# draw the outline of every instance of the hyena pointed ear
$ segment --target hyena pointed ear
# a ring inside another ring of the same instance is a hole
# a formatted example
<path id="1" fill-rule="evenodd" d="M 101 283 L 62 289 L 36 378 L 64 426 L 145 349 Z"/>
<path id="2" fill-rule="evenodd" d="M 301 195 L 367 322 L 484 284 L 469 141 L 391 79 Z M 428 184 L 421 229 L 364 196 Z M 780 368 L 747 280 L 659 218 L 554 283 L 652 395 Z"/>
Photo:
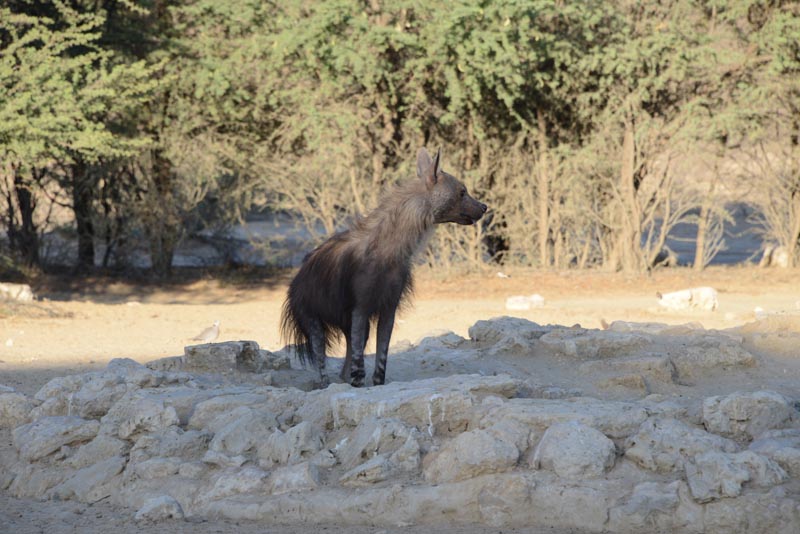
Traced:
<path id="1" fill-rule="evenodd" d="M 426 149 L 424 147 L 419 149 L 417 157 L 417 175 L 429 188 L 436 184 L 438 168 L 438 159 L 439 155 L 437 151 L 436 161 L 432 161 Z"/>
<path id="2" fill-rule="evenodd" d="M 433 169 L 434 177 L 438 177 L 438 174 L 440 170 L 440 162 L 441 148 L 438 148 L 435 156 L 433 160 Z"/>

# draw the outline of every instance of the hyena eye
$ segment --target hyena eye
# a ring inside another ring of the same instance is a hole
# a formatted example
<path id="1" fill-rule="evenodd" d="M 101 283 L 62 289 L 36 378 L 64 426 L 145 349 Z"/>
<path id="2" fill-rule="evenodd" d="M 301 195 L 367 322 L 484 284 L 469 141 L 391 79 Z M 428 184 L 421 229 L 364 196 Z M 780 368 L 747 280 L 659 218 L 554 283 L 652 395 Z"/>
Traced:
<path id="1" fill-rule="evenodd" d="M 466 189 L 462 189 L 460 192 L 460 196 L 463 197 L 466 195 Z"/>

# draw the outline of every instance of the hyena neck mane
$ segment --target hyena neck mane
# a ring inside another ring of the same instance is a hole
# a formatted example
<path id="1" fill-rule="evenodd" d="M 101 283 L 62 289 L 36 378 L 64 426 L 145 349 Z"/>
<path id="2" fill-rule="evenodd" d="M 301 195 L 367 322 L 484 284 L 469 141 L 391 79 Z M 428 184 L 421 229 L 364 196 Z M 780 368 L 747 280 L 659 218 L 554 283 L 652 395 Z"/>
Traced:
<path id="1" fill-rule="evenodd" d="M 383 194 L 378 206 L 365 217 L 357 221 L 352 233 L 365 238 L 362 242 L 366 244 L 366 253 L 377 257 L 386 262 L 396 262 L 409 264 L 415 253 L 419 251 L 426 242 L 434 226 L 433 210 L 424 184 L 416 180 L 409 183 L 393 187 Z"/>

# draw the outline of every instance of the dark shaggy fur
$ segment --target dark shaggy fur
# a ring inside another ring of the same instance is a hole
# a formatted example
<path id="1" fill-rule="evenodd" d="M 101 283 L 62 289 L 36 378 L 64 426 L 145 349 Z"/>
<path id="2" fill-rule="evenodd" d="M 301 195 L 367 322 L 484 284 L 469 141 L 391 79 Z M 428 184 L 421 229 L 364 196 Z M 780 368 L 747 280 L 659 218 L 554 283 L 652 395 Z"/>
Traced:
<path id="1" fill-rule="evenodd" d="M 347 352 L 342 374 L 343 380 L 349 376 L 354 387 L 364 384 L 364 350 L 371 322 L 377 321 L 377 352 L 373 383 L 377 385 L 384 383 L 387 352 L 397 308 L 412 289 L 412 262 L 415 253 L 427 239 L 435 224 L 449 222 L 471 225 L 485 213 L 487 207 L 469 196 L 461 182 L 439 169 L 439 152 L 432 161 L 423 147 L 417 155 L 417 173 L 419 179 L 394 188 L 384 195 L 378 207 L 366 217 L 359 219 L 348 229 L 334 235 L 308 255 L 290 285 L 282 316 L 281 328 L 284 339 L 294 343 L 298 356 L 304 364 L 310 360 L 319 368 L 323 383 L 328 382 L 325 373 L 325 352 L 342 333 L 347 342 Z"/>

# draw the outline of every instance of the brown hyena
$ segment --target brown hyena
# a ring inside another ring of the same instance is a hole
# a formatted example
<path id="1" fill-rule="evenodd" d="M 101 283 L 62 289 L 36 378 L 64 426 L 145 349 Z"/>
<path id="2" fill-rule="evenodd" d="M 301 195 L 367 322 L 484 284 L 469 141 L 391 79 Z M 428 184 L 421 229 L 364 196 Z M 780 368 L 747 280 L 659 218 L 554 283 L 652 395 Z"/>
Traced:
<path id="1" fill-rule="evenodd" d="M 341 376 L 345 380 L 349 377 L 353 386 L 363 386 L 365 378 L 364 351 L 371 321 L 377 320 L 377 350 L 373 381 L 376 386 L 385 382 L 387 354 L 397 308 L 412 289 L 412 260 L 437 223 L 473 224 L 483 216 L 488 207 L 470 196 L 462 182 L 440 169 L 440 152 L 432 159 L 423 147 L 417 154 L 417 179 L 389 190 L 383 197 L 377 208 L 364 218 L 360 218 L 348 229 L 334 235 L 306 256 L 297 274 L 291 283 L 283 310 L 281 325 L 283 338 L 295 344 L 297 355 L 304 364 L 309 359 L 318 367 L 323 383 L 327 383 L 325 372 L 326 348 L 342 333 L 346 341 L 346 357 Z"/>

